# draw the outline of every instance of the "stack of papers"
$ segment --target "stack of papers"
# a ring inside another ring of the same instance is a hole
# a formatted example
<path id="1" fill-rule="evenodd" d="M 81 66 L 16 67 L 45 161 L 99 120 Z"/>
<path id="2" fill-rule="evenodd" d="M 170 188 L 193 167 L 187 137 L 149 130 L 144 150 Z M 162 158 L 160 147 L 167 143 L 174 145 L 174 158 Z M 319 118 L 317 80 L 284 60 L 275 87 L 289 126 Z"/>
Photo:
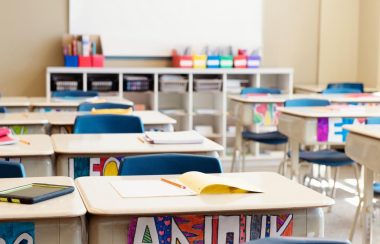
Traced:
<path id="1" fill-rule="evenodd" d="M 199 144 L 203 142 L 204 138 L 203 136 L 198 133 L 194 131 L 180 131 L 176 132 L 146 132 L 145 135 L 145 139 L 149 142 L 156 144 Z"/>

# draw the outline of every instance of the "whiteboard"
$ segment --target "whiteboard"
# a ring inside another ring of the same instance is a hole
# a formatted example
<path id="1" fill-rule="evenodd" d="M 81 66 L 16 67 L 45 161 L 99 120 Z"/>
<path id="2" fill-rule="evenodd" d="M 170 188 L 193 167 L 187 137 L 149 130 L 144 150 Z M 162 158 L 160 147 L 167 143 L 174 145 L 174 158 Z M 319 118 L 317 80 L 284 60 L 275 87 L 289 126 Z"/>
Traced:
<path id="1" fill-rule="evenodd" d="M 106 56 L 112 56 L 157 57 L 170 56 L 173 48 L 181 49 L 191 45 L 193 52 L 199 52 L 206 46 L 215 47 L 231 45 L 235 48 L 244 48 L 250 51 L 261 47 L 262 41 L 262 0 L 70 0 L 69 21 L 69 30 L 71 34 L 97 34 L 101 35 L 103 51 Z"/>

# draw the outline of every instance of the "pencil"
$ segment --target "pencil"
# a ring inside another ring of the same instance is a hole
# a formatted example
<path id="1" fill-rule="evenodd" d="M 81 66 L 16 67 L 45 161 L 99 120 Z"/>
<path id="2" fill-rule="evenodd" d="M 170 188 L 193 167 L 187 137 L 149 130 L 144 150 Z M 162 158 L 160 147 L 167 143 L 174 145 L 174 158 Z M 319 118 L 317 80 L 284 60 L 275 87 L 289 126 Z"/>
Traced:
<path id="1" fill-rule="evenodd" d="M 137 139 L 143 143 L 145 143 L 145 140 L 142 138 L 138 136 Z"/>
<path id="2" fill-rule="evenodd" d="M 19 140 L 19 141 L 24 144 L 29 145 L 30 145 L 30 142 L 22 139 Z"/>
<path id="3" fill-rule="evenodd" d="M 171 181 L 164 178 L 159 179 L 164 182 L 180 188 L 182 189 L 186 189 L 186 187 L 182 185 Z"/>

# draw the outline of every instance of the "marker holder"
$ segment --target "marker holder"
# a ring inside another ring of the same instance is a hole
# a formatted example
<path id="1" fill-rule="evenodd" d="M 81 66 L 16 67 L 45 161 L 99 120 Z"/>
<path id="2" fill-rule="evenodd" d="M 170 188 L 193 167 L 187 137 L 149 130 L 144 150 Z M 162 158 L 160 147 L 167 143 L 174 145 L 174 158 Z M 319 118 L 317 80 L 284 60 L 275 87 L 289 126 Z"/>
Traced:
<path id="1" fill-rule="evenodd" d="M 257 55 L 251 55 L 253 56 L 248 56 L 247 61 L 247 67 L 250 68 L 259 68 L 261 63 L 261 57 Z"/>

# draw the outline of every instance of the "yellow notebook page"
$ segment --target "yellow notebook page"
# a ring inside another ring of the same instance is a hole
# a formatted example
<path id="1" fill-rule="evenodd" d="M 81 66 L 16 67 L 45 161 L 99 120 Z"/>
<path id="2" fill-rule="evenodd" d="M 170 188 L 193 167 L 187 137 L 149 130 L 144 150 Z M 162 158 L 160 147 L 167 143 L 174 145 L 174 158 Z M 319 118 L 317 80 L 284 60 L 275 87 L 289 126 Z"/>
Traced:
<path id="1" fill-rule="evenodd" d="M 132 108 L 127 108 L 129 109 L 92 109 L 91 114 L 119 114 L 123 115 L 132 114 L 133 111 Z"/>
<path id="2" fill-rule="evenodd" d="M 248 183 L 244 181 L 238 179 L 230 178 L 223 176 L 218 176 L 206 174 L 199 172 L 187 172 L 179 177 L 179 181 L 185 185 L 198 194 L 223 194 L 238 193 L 257 192 L 261 192 L 259 189 Z"/>

